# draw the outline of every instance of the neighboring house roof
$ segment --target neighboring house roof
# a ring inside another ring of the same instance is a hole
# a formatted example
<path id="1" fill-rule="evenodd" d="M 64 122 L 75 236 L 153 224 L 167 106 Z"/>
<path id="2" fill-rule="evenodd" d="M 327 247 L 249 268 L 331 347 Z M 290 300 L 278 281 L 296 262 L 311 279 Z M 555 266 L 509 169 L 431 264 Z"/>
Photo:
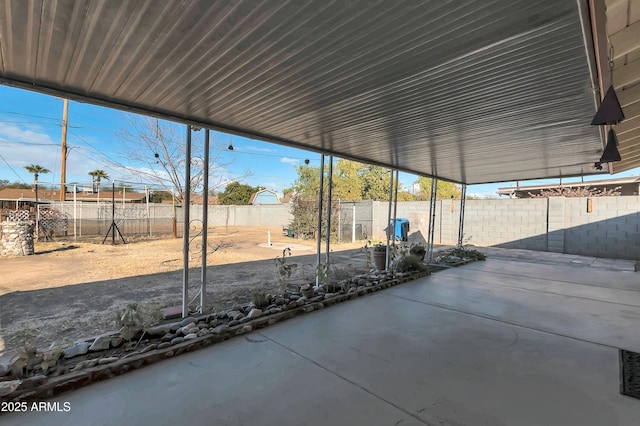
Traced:
<path id="1" fill-rule="evenodd" d="M 565 182 L 552 184 L 525 186 L 515 186 L 499 188 L 497 191 L 498 195 L 505 195 L 518 198 L 527 198 L 529 193 L 538 193 L 544 190 L 551 190 L 563 188 L 596 188 L 611 189 L 620 186 L 622 195 L 638 195 L 640 188 L 640 176 L 630 177 L 576 182 Z"/>
<path id="2" fill-rule="evenodd" d="M 203 196 L 199 195 L 191 195 L 190 200 L 191 204 L 203 204 Z M 211 205 L 215 205 L 219 204 L 219 201 L 216 195 L 209 195 L 208 200 L 208 204 Z M 172 203 L 172 200 L 168 200 L 169 203 Z"/>
<path id="3" fill-rule="evenodd" d="M 76 193 L 75 197 L 77 201 L 81 201 L 90 202 L 97 201 L 99 196 L 100 201 L 109 201 L 112 197 L 112 192 L 102 192 L 101 190 L 100 194 L 96 193 L 92 193 L 86 194 L 80 192 Z M 126 203 L 127 202 L 141 201 L 145 199 L 146 195 L 145 193 L 141 193 L 131 192 L 125 191 L 124 198 Z M 122 193 L 116 190 L 114 197 L 115 201 L 122 201 L 123 197 Z M 67 201 L 72 201 L 74 196 L 73 193 L 68 193 L 66 196 Z"/>
<path id="4" fill-rule="evenodd" d="M 262 189 L 253 194 L 250 199 L 249 204 L 280 204 L 280 199 L 277 193 L 271 190 L 266 189 Z"/>
<path id="5" fill-rule="evenodd" d="M 9 200 L 14 201 L 18 200 L 35 201 L 35 191 L 31 189 L 17 188 L 5 188 L 0 191 L 0 200 Z M 89 194 L 77 192 L 75 196 L 76 201 L 93 202 L 98 201 L 98 196 L 101 201 L 110 201 L 112 194 L 111 192 L 105 192 Z M 59 201 L 59 191 L 43 188 L 38 188 L 38 199 L 41 201 Z M 140 201 L 145 199 L 145 193 L 125 192 L 124 196 L 125 202 L 131 202 Z M 116 201 L 122 201 L 123 197 L 122 193 L 116 192 L 115 197 Z M 66 196 L 67 201 L 72 201 L 74 196 L 73 193 L 67 193 Z"/>
<path id="6" fill-rule="evenodd" d="M 0 200 L 11 200 L 9 201 L 24 200 L 28 201 L 32 200 L 35 201 L 35 190 L 28 188 L 5 188 L 0 191 Z M 38 199 L 46 201 L 52 201 L 59 200 L 59 192 L 53 190 L 42 188 L 38 188 Z"/>
<path id="7" fill-rule="evenodd" d="M 292 196 L 292 192 L 289 192 L 285 194 L 280 200 L 281 203 L 287 203 L 291 202 Z"/>

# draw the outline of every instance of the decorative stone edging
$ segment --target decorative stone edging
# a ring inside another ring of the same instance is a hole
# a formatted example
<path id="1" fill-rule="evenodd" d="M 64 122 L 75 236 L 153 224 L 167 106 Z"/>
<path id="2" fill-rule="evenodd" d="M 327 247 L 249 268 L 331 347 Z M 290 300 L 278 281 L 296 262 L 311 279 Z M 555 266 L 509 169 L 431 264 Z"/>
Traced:
<path id="1" fill-rule="evenodd" d="M 92 383 L 111 378 L 174 356 L 209 346 L 294 317 L 303 313 L 308 313 L 370 293 L 391 287 L 395 285 L 427 276 L 429 272 L 418 272 L 410 275 L 383 280 L 354 287 L 344 294 L 335 294 L 313 302 L 309 301 L 297 307 L 263 316 L 230 326 L 221 324 L 207 330 L 206 334 L 200 336 L 196 333 L 191 333 L 179 338 L 173 338 L 171 342 L 153 343 L 138 351 L 127 354 L 120 358 L 112 356 L 82 361 L 67 373 L 52 377 L 41 374 L 22 379 L 7 381 L 0 381 L 0 397 L 6 401 L 23 401 L 30 402 L 48 399 L 66 391 L 73 390 Z M 190 321 L 182 328 L 198 329 L 197 324 L 201 321 L 215 320 L 217 313 L 211 313 L 185 319 Z"/>

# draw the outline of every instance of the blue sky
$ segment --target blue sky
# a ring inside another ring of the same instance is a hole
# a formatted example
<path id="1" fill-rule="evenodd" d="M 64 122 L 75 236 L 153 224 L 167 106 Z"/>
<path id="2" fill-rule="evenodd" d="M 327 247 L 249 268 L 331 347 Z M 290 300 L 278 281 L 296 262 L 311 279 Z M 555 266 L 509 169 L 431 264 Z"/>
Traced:
<path id="1" fill-rule="evenodd" d="M 0 178 L 15 182 L 32 183 L 33 177 L 23 167 L 29 164 L 40 164 L 53 172 L 40 177 L 41 182 L 60 182 L 60 162 L 63 101 L 51 96 L 0 85 Z M 119 130 L 127 126 L 124 112 L 96 106 L 69 101 L 68 133 L 67 182 L 85 183 L 92 181 L 87 172 L 98 169 L 104 170 L 116 181 L 145 183 L 145 177 L 136 175 L 136 169 L 144 171 L 146 166 L 126 156 L 118 136 Z M 261 185 L 281 193 L 284 188 L 290 186 L 296 177 L 294 166 L 309 158 L 311 165 L 318 165 L 321 159 L 319 154 L 215 132 L 212 135 L 212 157 L 217 156 L 229 166 L 219 168 L 210 185 L 221 190 L 226 182 L 235 180 L 255 186 Z M 468 186 L 468 194 L 483 196 L 494 196 L 498 187 L 515 185 L 514 181 L 498 184 Z M 417 177 L 400 173 L 400 182 L 408 190 Z M 558 180 L 521 181 L 520 185 L 554 183 Z M 640 174 L 635 170 L 613 176 L 623 177 Z M 590 180 L 606 178 L 605 175 L 584 178 Z M 231 142 L 234 147 L 233 152 L 225 149 Z"/>

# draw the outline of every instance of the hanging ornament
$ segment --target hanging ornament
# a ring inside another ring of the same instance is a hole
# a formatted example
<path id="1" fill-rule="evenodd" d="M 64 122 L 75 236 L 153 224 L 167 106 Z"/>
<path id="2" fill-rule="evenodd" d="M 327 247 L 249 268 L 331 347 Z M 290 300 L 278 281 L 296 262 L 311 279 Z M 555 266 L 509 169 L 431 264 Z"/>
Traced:
<path id="1" fill-rule="evenodd" d="M 613 86 L 611 85 L 607 91 L 590 125 L 615 125 L 622 121 L 625 117 L 619 102 Z"/>
<path id="2" fill-rule="evenodd" d="M 614 57 L 613 46 L 611 46 L 609 52 L 609 64 L 611 80 L 611 84 L 606 93 L 590 125 L 608 125 L 609 129 L 607 137 L 607 143 L 603 153 L 599 161 L 593 165 L 598 170 L 602 170 L 602 163 L 607 163 L 621 161 L 621 156 L 617 148 L 618 142 L 616 134 L 611 126 L 620 123 L 625 117 L 614 89 L 613 82 Z"/>
<path id="3" fill-rule="evenodd" d="M 607 142 L 606 146 L 602 155 L 599 162 L 602 163 L 621 161 L 621 156 L 619 152 L 617 147 L 618 143 L 617 137 L 614 130 L 610 128 L 608 133 Z"/>

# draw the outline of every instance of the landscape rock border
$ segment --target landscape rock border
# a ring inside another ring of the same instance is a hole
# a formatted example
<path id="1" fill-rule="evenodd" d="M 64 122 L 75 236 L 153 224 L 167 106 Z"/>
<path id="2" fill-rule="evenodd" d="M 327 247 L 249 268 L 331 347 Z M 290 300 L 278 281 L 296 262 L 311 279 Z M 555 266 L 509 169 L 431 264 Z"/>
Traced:
<path id="1" fill-rule="evenodd" d="M 250 308 L 246 316 L 234 310 L 206 314 L 187 318 L 175 323 L 158 325 L 149 329 L 155 336 L 166 335 L 167 329 L 177 334 L 168 333 L 172 340 L 162 339 L 161 343 L 152 343 L 139 350 L 118 357 L 108 354 L 100 358 L 81 361 L 61 374 L 53 377 L 42 374 L 38 374 L 22 379 L 11 377 L 7 380 L 0 380 L 0 398 L 4 401 L 24 401 L 29 402 L 45 400 L 74 389 L 103 380 L 108 379 L 165 359 L 212 345 L 291 318 L 349 300 L 403 283 L 427 276 L 429 272 L 402 273 L 389 277 L 385 275 L 369 275 L 367 280 L 360 278 L 355 286 L 342 293 L 330 293 L 310 298 L 300 297 L 286 310 L 264 312 L 254 307 Z M 93 342 L 80 342 L 65 349 L 70 353 L 78 348 L 76 355 L 87 353 L 92 346 L 104 347 L 106 341 L 115 337 L 106 335 L 96 337 Z M 218 324 L 217 319 L 222 315 L 231 321 Z"/>

